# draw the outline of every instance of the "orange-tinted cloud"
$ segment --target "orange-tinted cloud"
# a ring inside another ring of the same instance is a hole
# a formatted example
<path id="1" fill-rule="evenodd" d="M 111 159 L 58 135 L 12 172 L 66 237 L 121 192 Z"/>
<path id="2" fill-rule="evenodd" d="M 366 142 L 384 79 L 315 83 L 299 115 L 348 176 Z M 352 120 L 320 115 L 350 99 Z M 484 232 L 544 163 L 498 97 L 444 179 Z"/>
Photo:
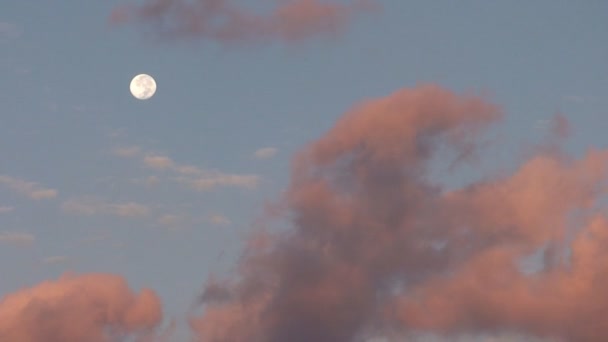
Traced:
<path id="1" fill-rule="evenodd" d="M 200 342 L 231 341 L 357 341 L 376 336 L 431 332 L 455 335 L 473 335 L 499 332 L 541 337 L 554 337 L 567 341 L 606 341 L 608 336 L 603 314 L 608 308 L 608 298 L 604 290 L 608 284 L 608 253 L 602 248 L 608 241 L 608 219 L 602 211 L 600 199 L 607 187 L 608 151 L 590 151 L 579 160 L 557 152 L 539 153 L 523 163 L 510 175 L 488 178 L 459 189 L 444 190 L 429 178 L 430 162 L 440 150 L 452 149 L 454 159 L 475 150 L 478 135 L 502 116 L 499 108 L 476 96 L 455 94 L 437 86 L 420 86 L 356 105 L 331 130 L 297 154 L 293 161 L 292 178 L 282 204 L 293 227 L 273 234 L 259 235 L 247 246 L 235 278 L 211 281 L 202 296 L 203 312 L 190 323 Z M 522 270 L 520 263 L 534 253 L 540 255 L 535 272 Z M 557 135 L 563 138 L 567 121 L 562 117 L 556 117 Z"/>
<path id="2" fill-rule="evenodd" d="M 162 320 L 162 311 L 160 301 L 154 292 L 148 289 L 143 289 L 138 293 L 133 292 L 122 277 L 105 274 L 89 274 L 78 276 L 65 275 L 56 281 L 44 282 L 32 288 L 24 289 L 6 296 L 0 302 L 0 341 L 41 342 L 78 341 L 101 342 L 122 341 L 125 337 L 134 336 L 143 339 L 151 335 Z"/>
<path id="3" fill-rule="evenodd" d="M 116 24 L 135 21 L 151 26 L 153 30 L 163 38 L 199 38 L 228 43 L 245 43 L 276 40 L 293 42 L 324 34 L 336 34 L 342 30 L 356 13 L 374 7 L 368 0 L 351 1 L 347 4 L 326 0 L 279 0 L 275 7 L 265 14 L 261 14 L 237 4 L 239 1 L 225 0 L 146 0 L 140 5 L 117 7 L 110 16 L 110 22 Z"/>

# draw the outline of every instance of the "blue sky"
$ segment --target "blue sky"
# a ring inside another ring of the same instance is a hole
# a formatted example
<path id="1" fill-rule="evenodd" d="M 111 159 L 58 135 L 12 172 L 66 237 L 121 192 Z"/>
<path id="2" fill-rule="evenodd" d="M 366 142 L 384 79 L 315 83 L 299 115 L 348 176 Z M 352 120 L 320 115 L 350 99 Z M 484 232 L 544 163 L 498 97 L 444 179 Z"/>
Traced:
<path id="1" fill-rule="evenodd" d="M 566 147 L 577 153 L 590 146 L 606 147 L 608 76 L 608 1 L 502 1 L 379 1 L 383 11 L 358 15 L 341 37 L 316 39 L 296 44 L 275 43 L 232 47 L 196 40 L 161 42 L 150 41 L 138 25 L 111 26 L 107 18 L 119 1 L 86 2 L 73 0 L 34 3 L 9 0 L 0 5 L 0 221 L 0 294 L 7 294 L 67 272 L 109 272 L 124 275 L 133 287 L 150 286 L 160 294 L 168 317 L 186 314 L 210 273 L 231 270 L 251 225 L 267 201 L 274 199 L 288 183 L 290 158 L 296 151 L 328 130 L 342 113 L 358 102 L 422 83 L 437 83 L 459 92 L 482 92 L 504 109 L 506 116 L 496 135 L 501 147 L 486 160 L 490 169 L 495 162 L 508 167 L 518 158 L 523 142 L 538 140 L 547 131 L 544 122 L 560 111 L 571 121 L 574 132 Z M 152 99 L 138 102 L 128 91 L 132 76 L 146 72 L 155 78 L 159 88 Z M 197 188 L 184 166 L 193 166 L 198 173 L 215 172 L 216 179 L 233 174 L 232 180 L 208 189 Z M 442 179 L 448 184 L 461 182 L 471 175 L 463 174 Z M 165 157 L 164 167 L 145 157 Z M 255 157 L 256 150 L 268 147 L 265 158 Z"/>

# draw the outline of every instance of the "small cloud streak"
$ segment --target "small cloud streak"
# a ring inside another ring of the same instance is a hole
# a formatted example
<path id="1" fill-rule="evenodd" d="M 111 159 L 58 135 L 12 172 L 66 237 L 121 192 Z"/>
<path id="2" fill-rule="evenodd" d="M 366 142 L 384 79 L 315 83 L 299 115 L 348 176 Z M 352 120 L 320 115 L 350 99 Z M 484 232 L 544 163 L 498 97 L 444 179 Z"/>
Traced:
<path id="1" fill-rule="evenodd" d="M 121 341 L 136 337 L 141 341 L 153 341 L 154 332 L 162 321 L 162 308 L 157 296 L 152 290 L 143 289 L 138 293 L 132 291 L 122 277 L 108 274 L 88 274 L 79 276 L 65 275 L 55 281 L 46 281 L 34 287 L 18 291 L 4 296 L 0 302 L 0 340 L 5 341 L 26 341 L 30 342 L 53 341 Z"/>
<path id="2" fill-rule="evenodd" d="M 10 212 L 14 211 L 15 208 L 11 206 L 0 206 L 0 214 L 6 213 L 10 213 Z"/>
<path id="3" fill-rule="evenodd" d="M 174 167 L 174 165 L 173 161 L 169 158 L 165 156 L 161 156 L 155 155 L 157 156 L 148 156 L 144 157 L 143 161 L 145 165 L 151 168 L 162 170 L 169 169 Z"/>
<path id="4" fill-rule="evenodd" d="M 179 215 L 171 214 L 166 214 L 158 218 L 158 222 L 163 225 L 168 226 L 174 226 L 179 224 L 183 222 L 184 221 L 184 217 Z"/>
<path id="5" fill-rule="evenodd" d="M 44 258 L 40 261 L 44 264 L 51 265 L 64 263 L 70 260 L 69 259 L 69 258 L 65 256 L 52 256 Z"/>
<path id="6" fill-rule="evenodd" d="M 176 180 L 181 183 L 185 184 L 190 188 L 199 191 L 207 191 L 220 186 L 227 186 L 251 189 L 256 188 L 259 183 L 259 176 L 253 175 L 244 175 L 228 174 L 217 172 L 213 173 L 207 173 L 194 178 L 182 177 L 177 177 Z"/>
<path id="7" fill-rule="evenodd" d="M 6 38 L 13 39 L 18 38 L 21 34 L 21 32 L 19 28 L 14 24 L 7 22 L 0 21 L 0 38 Z"/>
<path id="8" fill-rule="evenodd" d="M 82 239 L 78 242 L 81 244 L 87 244 L 85 245 L 96 243 L 103 241 L 109 240 L 111 238 L 107 235 L 96 235 L 98 236 L 93 236 Z"/>
<path id="9" fill-rule="evenodd" d="M 28 246 L 34 243 L 35 239 L 34 235 L 28 233 L 12 232 L 0 232 L 0 243 L 4 243 L 12 245 L 21 246 Z"/>
<path id="10" fill-rule="evenodd" d="M 63 202 L 61 207 L 64 212 L 72 214 L 89 216 L 94 215 L 108 215 L 133 218 L 149 216 L 150 210 L 147 206 L 133 202 L 113 203 L 105 201 L 99 198 L 93 197 L 81 197 L 67 200 Z"/>
<path id="11" fill-rule="evenodd" d="M 277 154 L 278 150 L 277 148 L 269 147 L 264 147 L 266 148 L 261 148 L 257 150 L 253 153 L 254 158 L 261 160 L 265 159 L 269 159 L 273 157 Z"/>
<path id="12" fill-rule="evenodd" d="M 225 186 L 252 189 L 256 188 L 260 181 L 260 177 L 256 175 L 246 174 L 234 174 L 226 173 L 216 170 L 203 169 L 196 166 L 177 163 L 168 156 L 154 153 L 146 153 L 141 160 L 145 166 L 155 170 L 172 172 L 175 176 L 171 179 L 185 185 L 189 188 L 198 191 L 207 191 L 217 187 Z M 137 153 L 132 153 L 136 148 L 130 147 L 122 151 L 122 156 L 131 157 L 135 157 L 141 155 L 141 149 L 137 147 Z M 145 183 L 149 185 L 154 185 L 158 183 L 159 179 L 155 176 L 150 176 Z"/>
<path id="13" fill-rule="evenodd" d="M 183 214 L 165 214 L 157 218 L 157 223 L 171 231 L 180 231 L 188 228 L 192 226 L 195 222 L 190 216 Z"/>
<path id="14" fill-rule="evenodd" d="M 193 1 L 183 0 L 147 0 L 138 6 L 124 6 L 116 8 L 109 17 L 112 24 L 121 24 L 127 22 L 137 22 L 151 26 L 158 37 L 173 39 L 197 38 L 224 43 L 254 43 L 278 41 L 285 42 L 296 42 L 324 35 L 337 35 L 348 25 L 355 14 L 376 8 L 371 1 L 350 1 L 345 4 L 320 0 L 302 0 L 280 1 L 276 7 L 264 15 L 257 14 L 228 0 L 197 0 Z"/>
<path id="15" fill-rule="evenodd" d="M 585 97 L 577 95 L 567 95 L 569 96 L 564 96 L 563 100 L 570 102 L 580 103 L 584 103 L 585 101 Z"/>
<path id="16" fill-rule="evenodd" d="M 36 183 L 23 180 L 18 178 L 12 177 L 5 175 L 0 175 L 0 183 L 6 186 L 12 190 L 31 199 L 35 200 L 52 199 L 56 197 L 58 193 L 57 190 L 43 187 Z"/>
<path id="17" fill-rule="evenodd" d="M 133 183 L 142 185 L 150 187 L 158 185 L 160 181 L 159 177 L 152 175 L 144 178 L 140 178 L 132 179 Z"/>
<path id="18" fill-rule="evenodd" d="M 222 215 L 218 214 L 214 214 L 209 217 L 209 222 L 215 225 L 222 225 L 220 226 L 230 225 L 231 223 L 231 221 L 226 217 Z"/>
<path id="19" fill-rule="evenodd" d="M 131 158 L 136 156 L 140 154 L 141 150 L 141 148 L 137 146 L 130 146 L 126 147 L 123 147 L 115 148 L 112 152 L 114 155 L 125 158 Z"/>

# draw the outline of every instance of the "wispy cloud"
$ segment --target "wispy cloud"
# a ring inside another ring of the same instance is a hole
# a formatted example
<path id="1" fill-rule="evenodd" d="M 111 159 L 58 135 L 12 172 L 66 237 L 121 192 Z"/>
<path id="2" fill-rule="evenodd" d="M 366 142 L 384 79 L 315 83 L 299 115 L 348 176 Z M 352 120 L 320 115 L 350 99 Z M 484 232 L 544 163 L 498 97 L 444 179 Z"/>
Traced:
<path id="1" fill-rule="evenodd" d="M 127 158 L 136 156 L 141 152 L 141 148 L 137 146 L 129 146 L 125 147 L 121 147 L 115 148 L 112 152 L 114 155 Z"/>
<path id="2" fill-rule="evenodd" d="M 273 157 L 277 154 L 278 150 L 277 148 L 271 147 L 265 147 L 259 149 L 254 152 L 253 157 L 260 160 L 265 159 L 269 159 Z"/>
<path id="3" fill-rule="evenodd" d="M 568 102 L 580 104 L 592 102 L 596 99 L 596 97 L 589 95 L 567 95 L 562 97 L 563 101 Z"/>
<path id="4" fill-rule="evenodd" d="M 79 241 L 79 243 L 84 244 L 89 244 L 96 243 L 110 239 L 110 237 L 106 235 L 97 235 L 95 236 L 91 236 L 83 239 Z"/>
<path id="5" fill-rule="evenodd" d="M 62 210 L 67 213 L 79 215 L 84 215 L 88 216 L 95 215 L 109 215 L 123 217 L 144 217 L 150 214 L 150 209 L 145 205 L 134 202 L 128 202 L 114 203 L 106 201 L 96 197 L 85 196 L 87 197 L 83 197 L 70 199 L 62 203 Z"/>
<path id="6" fill-rule="evenodd" d="M 11 206 L 0 206 L 0 214 L 7 213 L 14 211 L 15 208 Z"/>
<path id="7" fill-rule="evenodd" d="M 305 0 L 277 1 L 277 6 L 265 14 L 254 13 L 232 1 L 226 0 L 168 0 L 158 1 L 148 0 L 135 7 L 126 6 L 115 8 L 110 17 L 110 22 L 116 24 L 127 22 L 145 23 L 160 30 L 155 32 L 161 37 L 175 39 L 196 38 L 224 43 L 258 43 L 274 41 L 296 42 L 323 35 L 335 36 L 347 27 L 355 14 L 377 8 L 371 1 L 354 1 L 341 4 L 319 0 Z"/>
<path id="8" fill-rule="evenodd" d="M 175 179 L 179 182 L 186 185 L 190 188 L 199 191 L 207 191 L 219 186 L 228 186 L 246 188 L 251 189 L 256 188 L 259 183 L 259 177 L 255 175 L 246 175 L 228 174 L 217 172 L 212 172 L 194 177 L 176 177 Z"/>
<path id="9" fill-rule="evenodd" d="M 57 190 L 49 188 L 45 188 L 37 183 L 23 180 L 18 178 L 12 177 L 5 175 L 0 175 L 0 183 L 6 186 L 16 192 L 27 197 L 35 200 L 50 199 L 57 197 Z"/>
<path id="10" fill-rule="evenodd" d="M 157 155 L 151 155 L 149 156 L 145 156 L 143 160 L 144 164 L 151 168 L 164 170 L 162 169 L 170 169 L 175 167 L 174 163 L 173 162 L 169 157 Z"/>
<path id="11" fill-rule="evenodd" d="M 17 232 L 0 232 L 0 243 L 4 243 L 14 245 L 23 246 L 27 246 L 32 244 L 35 240 L 35 236 L 31 234 L 27 233 Z"/>
<path id="12" fill-rule="evenodd" d="M 159 217 L 157 221 L 161 224 L 165 226 L 175 226 L 181 223 L 183 223 L 184 219 L 185 218 L 181 215 L 171 214 L 166 214 L 160 217 Z"/>
<path id="13" fill-rule="evenodd" d="M 69 259 L 69 258 L 65 256 L 50 256 L 42 259 L 41 262 L 42 264 L 46 264 L 48 265 L 64 263 L 70 260 Z"/>
<path id="14" fill-rule="evenodd" d="M 159 177 L 153 175 L 145 177 L 132 179 L 132 182 L 136 184 L 148 186 L 153 186 L 158 185 L 160 181 Z"/>
<path id="15" fill-rule="evenodd" d="M 3 21 L 0 21 L 0 39 L 5 38 L 12 39 L 17 38 L 21 35 L 21 31 L 17 26 L 17 25 L 7 22 Z"/>
<path id="16" fill-rule="evenodd" d="M 585 102 L 585 98 L 583 96 L 575 95 L 570 95 L 562 97 L 564 100 L 570 102 L 582 103 Z"/>
<path id="17" fill-rule="evenodd" d="M 230 225 L 231 223 L 231 221 L 226 217 L 220 214 L 212 214 L 208 219 L 209 222 L 215 225 Z"/>
<path id="18" fill-rule="evenodd" d="M 200 220 L 188 214 L 184 213 L 168 213 L 161 216 L 157 218 L 156 222 L 162 227 L 171 231 L 181 231 L 187 229 L 191 229 L 194 225 L 198 224 Z"/>
<path id="19" fill-rule="evenodd" d="M 119 148 L 114 150 L 114 154 L 123 157 L 136 158 L 140 158 L 142 163 L 148 168 L 159 171 L 169 172 L 173 175 L 170 179 L 185 185 L 189 188 L 198 191 L 205 191 L 217 187 L 225 186 L 246 188 L 251 189 L 256 188 L 260 180 L 259 176 L 251 174 L 236 174 L 201 168 L 193 165 L 176 163 L 171 157 L 164 154 L 143 151 L 141 148 L 134 146 Z M 146 183 L 157 184 L 160 180 L 155 176 L 151 176 Z"/>

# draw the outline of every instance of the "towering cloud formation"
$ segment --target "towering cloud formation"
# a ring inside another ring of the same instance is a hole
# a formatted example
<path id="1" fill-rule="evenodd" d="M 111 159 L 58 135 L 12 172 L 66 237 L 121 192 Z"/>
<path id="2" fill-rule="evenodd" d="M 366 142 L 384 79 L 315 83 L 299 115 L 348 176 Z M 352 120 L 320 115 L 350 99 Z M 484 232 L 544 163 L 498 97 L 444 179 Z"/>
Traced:
<path id="1" fill-rule="evenodd" d="M 149 25 L 163 38 L 199 38 L 222 42 L 255 42 L 271 40 L 296 41 L 327 33 L 335 34 L 347 25 L 354 13 L 371 8 L 369 3 L 365 0 L 352 1 L 346 5 L 326 0 L 278 0 L 277 6 L 266 14 L 258 14 L 252 10 L 248 10 L 231 0 L 145 0 L 142 5 L 116 8 L 109 19 L 115 24 L 131 21 L 138 21 Z"/>
<path id="2" fill-rule="evenodd" d="M 46 282 L 29 289 L 25 289 L 2 298 L 0 302 L 0 341 L 40 342 L 71 341 L 110 342 L 121 341 L 128 337 L 146 338 L 161 321 L 162 315 L 159 299 L 151 290 L 145 289 L 137 294 L 131 291 L 124 280 L 119 276 L 99 274 L 78 276 L 65 276 L 54 282 Z"/>
<path id="3" fill-rule="evenodd" d="M 608 242 L 608 222 L 597 202 L 605 189 L 608 151 L 591 151 L 578 161 L 554 152 L 538 155 L 525 162 L 511 176 L 487 180 L 457 190 L 444 190 L 428 177 L 429 162 L 439 150 L 452 149 L 456 160 L 474 150 L 477 135 L 502 115 L 497 107 L 475 96 L 460 96 L 435 86 L 404 89 L 384 98 L 366 102 L 352 109 L 325 135 L 295 156 L 291 184 L 283 200 L 294 227 L 251 241 L 235 278 L 210 282 L 202 296 L 203 312 L 190 322 L 200 341 L 296 341 L 363 341 L 374 336 L 397 335 L 402 338 L 416 332 L 428 331 L 449 334 L 471 334 L 502 332 L 561 338 L 568 341 L 605 341 L 608 337 L 608 330 L 603 313 L 608 309 L 608 253 L 601 248 Z M 538 271 L 521 270 L 520 261 L 539 252 Z M 567 127 L 563 117 L 558 117 L 557 127 Z"/>
<path id="4" fill-rule="evenodd" d="M 487 127 L 501 117 L 500 109 L 479 97 L 458 95 L 434 85 L 400 90 L 384 98 L 367 101 L 351 109 L 329 132 L 294 156 L 291 181 L 279 207 L 293 225 L 288 229 L 256 235 L 251 239 L 233 278 L 210 280 L 201 296 L 202 312 L 189 321 L 198 342 L 242 341 L 261 342 L 352 342 L 371 341 L 373 337 L 396 336 L 398 341 L 411 340 L 420 333 L 433 332 L 453 337 L 501 333 L 505 336 L 530 336 L 568 341 L 608 341 L 605 313 L 608 309 L 608 219 L 603 199 L 608 179 L 608 151 L 590 150 L 580 160 L 561 154 L 554 141 L 567 136 L 569 126 L 564 116 L 556 116 L 550 146 L 521 164 L 512 174 L 480 181 L 459 189 L 445 190 L 428 176 L 430 165 L 439 151 L 451 150 L 454 160 L 464 162 Z M 134 295 L 120 276 L 89 275 L 78 277 L 66 277 L 6 296 L 0 303 L 0 341 L 116 341 L 130 336 L 149 341 L 161 320 L 161 305 L 150 289 Z M 535 269 L 521 267 L 522 262 L 536 255 Z"/>

